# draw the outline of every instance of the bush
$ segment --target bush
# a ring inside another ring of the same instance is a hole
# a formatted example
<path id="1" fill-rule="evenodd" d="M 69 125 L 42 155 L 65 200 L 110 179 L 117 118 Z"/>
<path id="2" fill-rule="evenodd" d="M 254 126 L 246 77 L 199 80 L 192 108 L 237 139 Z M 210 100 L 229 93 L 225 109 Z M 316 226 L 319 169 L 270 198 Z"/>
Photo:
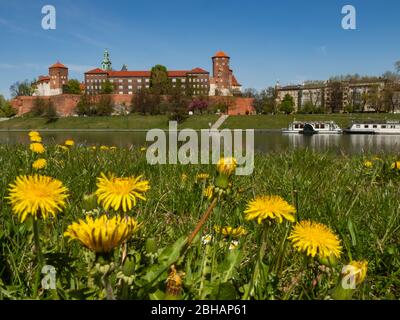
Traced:
<path id="1" fill-rule="evenodd" d="M 110 96 L 102 96 L 99 101 L 96 105 L 96 115 L 99 116 L 110 116 L 113 112 L 113 106 L 112 101 Z"/>
<path id="2" fill-rule="evenodd" d="M 78 103 L 76 109 L 76 113 L 81 116 L 92 116 L 96 114 L 96 105 L 93 101 L 92 97 L 88 95 L 82 95 L 79 102 Z"/>

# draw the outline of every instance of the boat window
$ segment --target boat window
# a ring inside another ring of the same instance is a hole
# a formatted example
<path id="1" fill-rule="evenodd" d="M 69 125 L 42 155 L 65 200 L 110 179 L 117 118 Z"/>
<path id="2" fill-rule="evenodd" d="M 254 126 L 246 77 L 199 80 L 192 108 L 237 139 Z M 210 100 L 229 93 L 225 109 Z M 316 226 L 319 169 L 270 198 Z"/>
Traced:
<path id="1" fill-rule="evenodd" d="M 325 128 L 325 124 L 321 124 L 321 129 L 324 129 Z"/>
<path id="2" fill-rule="evenodd" d="M 318 125 L 317 123 L 315 126 L 316 129 L 319 129 L 320 127 L 319 123 Z"/>
<path id="3" fill-rule="evenodd" d="M 304 124 L 300 124 L 300 128 L 304 128 Z"/>
<path id="4" fill-rule="evenodd" d="M 373 125 L 373 128 L 377 128 L 377 125 Z"/>
<path id="5" fill-rule="evenodd" d="M 298 129 L 299 127 L 299 125 L 297 124 L 295 124 L 295 128 Z"/>
<path id="6" fill-rule="evenodd" d="M 392 127 L 390 128 L 395 129 L 396 126 L 392 125 L 390 126 Z"/>
<path id="7" fill-rule="evenodd" d="M 386 125 L 381 125 L 382 130 L 383 129 L 386 129 Z"/>
<path id="8" fill-rule="evenodd" d="M 364 125 L 364 128 L 369 128 L 369 125 Z"/>

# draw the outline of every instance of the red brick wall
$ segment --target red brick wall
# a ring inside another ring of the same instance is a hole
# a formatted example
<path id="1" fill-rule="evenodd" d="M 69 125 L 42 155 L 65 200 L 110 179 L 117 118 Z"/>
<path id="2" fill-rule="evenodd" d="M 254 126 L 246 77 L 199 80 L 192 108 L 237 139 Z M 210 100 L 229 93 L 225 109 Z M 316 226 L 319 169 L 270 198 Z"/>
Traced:
<path id="1" fill-rule="evenodd" d="M 255 111 L 252 105 L 253 98 L 220 97 L 209 97 L 210 104 L 220 102 L 228 105 L 228 115 L 245 115 L 247 112 L 254 115 Z M 60 116 L 71 116 L 75 114 L 75 109 L 80 99 L 80 95 L 75 95 L 65 94 L 51 97 L 39 97 L 47 101 L 51 100 Z M 38 97 L 19 97 L 11 101 L 12 105 L 16 109 L 19 116 L 29 112 L 32 108 L 34 104 L 34 100 Z M 111 95 L 114 105 L 122 105 L 131 106 L 132 95 L 117 95 Z"/>

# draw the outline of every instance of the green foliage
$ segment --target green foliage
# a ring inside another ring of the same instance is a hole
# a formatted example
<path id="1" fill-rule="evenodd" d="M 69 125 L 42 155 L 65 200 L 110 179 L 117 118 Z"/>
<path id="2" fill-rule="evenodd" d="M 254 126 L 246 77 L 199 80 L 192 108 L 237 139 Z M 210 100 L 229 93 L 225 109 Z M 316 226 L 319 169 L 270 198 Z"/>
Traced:
<path id="1" fill-rule="evenodd" d="M 10 102 L 5 99 L 1 94 L 0 97 L 0 118 L 9 118 L 15 116 L 17 112 L 12 106 Z"/>
<path id="2" fill-rule="evenodd" d="M 96 115 L 99 116 L 110 116 L 113 112 L 113 105 L 112 100 L 110 96 L 105 95 L 100 97 L 99 101 L 96 105 Z"/>
<path id="3" fill-rule="evenodd" d="M 170 92 L 171 86 L 170 80 L 168 76 L 168 72 L 166 67 L 161 65 L 155 65 L 151 70 L 150 87 L 153 93 L 161 95 L 163 94 L 167 94 Z"/>
<path id="4" fill-rule="evenodd" d="M 81 95 L 80 100 L 77 105 L 76 109 L 76 113 L 81 116 L 92 116 L 96 115 L 96 104 L 94 100 L 94 97 L 89 95 Z"/>
<path id="5" fill-rule="evenodd" d="M 63 93 L 66 94 L 75 94 L 77 95 L 82 93 L 81 86 L 80 82 L 79 81 L 75 79 L 70 79 L 67 84 L 63 86 Z"/>
<path id="6" fill-rule="evenodd" d="M 291 114 L 293 111 L 294 113 L 294 107 L 295 105 L 294 100 L 292 96 L 288 94 L 286 94 L 279 107 L 279 110 L 284 113 L 287 114 Z"/>
<path id="7" fill-rule="evenodd" d="M 35 85 L 36 81 L 35 80 L 31 81 L 27 80 L 25 80 L 21 82 L 15 82 L 15 83 L 11 85 L 10 89 L 11 95 L 13 98 L 21 96 L 32 96 L 35 91 Z"/>
<path id="8" fill-rule="evenodd" d="M 106 81 L 102 83 L 101 88 L 101 89 L 100 93 L 103 94 L 112 94 L 114 91 L 114 85 L 107 79 Z"/>

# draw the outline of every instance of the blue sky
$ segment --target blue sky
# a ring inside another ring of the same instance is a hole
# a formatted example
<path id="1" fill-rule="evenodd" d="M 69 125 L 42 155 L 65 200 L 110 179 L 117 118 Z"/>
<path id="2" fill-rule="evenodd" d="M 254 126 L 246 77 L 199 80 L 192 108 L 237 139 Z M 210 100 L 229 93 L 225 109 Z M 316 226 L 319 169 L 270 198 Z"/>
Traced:
<path id="1" fill-rule="evenodd" d="M 82 80 L 84 71 L 100 65 L 104 48 L 109 49 L 115 70 L 120 68 L 125 62 L 131 70 L 146 70 L 157 64 L 164 64 L 170 69 L 186 69 L 198 67 L 211 71 L 211 57 L 217 50 L 223 50 L 231 56 L 231 64 L 237 78 L 245 88 L 250 87 L 260 89 L 273 85 L 278 79 L 282 84 L 299 83 L 305 80 L 326 79 L 333 75 L 352 73 L 367 75 L 379 75 L 388 70 L 394 70 L 393 63 L 400 59 L 400 0 L 324 0 L 237 1 L 233 0 L 154 0 L 150 1 L 122 0 L 105 1 L 101 0 L 45 0 L 0 0 L 0 93 L 8 97 L 10 85 L 15 81 L 34 78 L 47 73 L 48 66 L 59 60 L 70 68 L 70 77 Z M 357 30 L 342 30 L 341 25 L 341 8 L 347 4 L 354 5 L 357 10 Z M 57 29 L 45 31 L 41 27 L 42 14 L 40 9 L 47 4 L 54 5 L 57 11 Z"/>

